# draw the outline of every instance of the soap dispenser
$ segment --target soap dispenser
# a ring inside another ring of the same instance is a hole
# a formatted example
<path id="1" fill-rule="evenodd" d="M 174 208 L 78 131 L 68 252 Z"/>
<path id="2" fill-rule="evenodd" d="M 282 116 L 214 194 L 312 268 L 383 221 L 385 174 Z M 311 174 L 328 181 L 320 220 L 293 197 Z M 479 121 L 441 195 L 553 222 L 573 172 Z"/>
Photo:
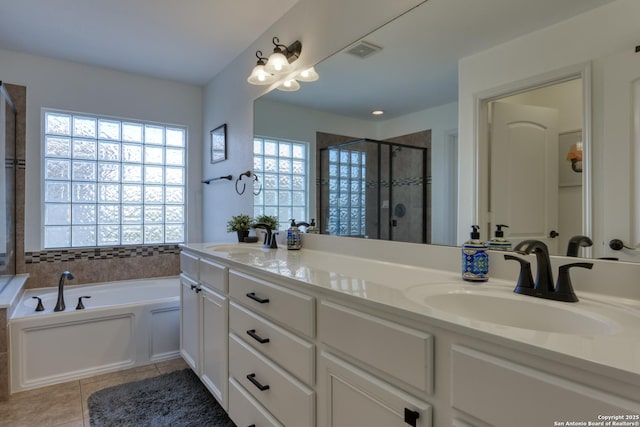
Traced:
<path id="1" fill-rule="evenodd" d="M 487 251 L 488 247 L 486 243 L 480 240 L 479 227 L 473 224 L 469 240 L 464 243 L 462 247 L 462 276 L 463 280 L 474 282 L 484 282 L 488 280 L 488 275 L 489 261 Z"/>
<path id="2" fill-rule="evenodd" d="M 493 250 L 510 251 L 512 247 L 511 242 L 510 242 L 504 238 L 504 231 L 501 229 L 505 227 L 508 228 L 508 226 L 503 224 L 497 224 L 496 229 L 494 234 L 494 238 L 493 238 L 487 242 L 488 248 L 489 249 Z"/>
<path id="3" fill-rule="evenodd" d="M 301 237 L 300 232 L 295 221 L 295 219 L 291 219 L 290 227 L 287 231 L 287 249 L 292 250 L 299 250 L 301 247 Z"/>

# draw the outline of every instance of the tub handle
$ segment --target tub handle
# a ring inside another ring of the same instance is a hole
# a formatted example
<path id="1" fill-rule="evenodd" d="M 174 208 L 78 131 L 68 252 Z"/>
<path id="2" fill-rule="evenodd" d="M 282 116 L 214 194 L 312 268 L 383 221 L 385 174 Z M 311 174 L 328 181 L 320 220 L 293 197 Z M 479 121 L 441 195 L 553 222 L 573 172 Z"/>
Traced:
<path id="1" fill-rule="evenodd" d="M 91 298 L 91 296 L 80 296 L 78 299 L 78 304 L 77 302 L 76 310 L 80 310 L 85 309 L 84 305 L 82 301 L 83 298 Z"/>
<path id="2" fill-rule="evenodd" d="M 247 297 L 261 304 L 268 303 L 269 303 L 269 299 L 267 298 L 265 298 L 263 299 L 257 296 L 256 296 L 255 292 L 251 292 L 246 294 Z"/>
<path id="3" fill-rule="evenodd" d="M 43 311 L 45 310 L 43 305 L 42 302 L 41 298 L 36 296 L 33 296 L 32 299 L 37 299 L 38 301 L 37 306 L 35 310 L 36 312 Z"/>

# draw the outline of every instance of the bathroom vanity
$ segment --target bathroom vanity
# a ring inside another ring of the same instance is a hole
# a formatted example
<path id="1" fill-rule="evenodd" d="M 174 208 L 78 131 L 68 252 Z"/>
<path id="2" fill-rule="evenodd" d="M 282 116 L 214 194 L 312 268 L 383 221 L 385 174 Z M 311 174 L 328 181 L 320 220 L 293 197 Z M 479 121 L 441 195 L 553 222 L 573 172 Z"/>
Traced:
<path id="1" fill-rule="evenodd" d="M 569 422 L 603 422 L 615 420 L 640 425 L 640 300 L 585 291 L 574 278 L 579 303 L 550 301 L 512 293 L 518 273 L 492 252 L 497 277 L 481 285 L 463 282 L 458 271 L 458 249 L 397 243 L 380 250 L 382 243 L 353 239 L 336 249 L 333 237 L 304 235 L 304 248 L 299 251 L 264 249 L 258 244 L 187 244 L 182 246 L 181 263 L 182 301 L 181 354 L 238 426 L 479 426 L 554 426 Z M 393 259 L 404 250 L 407 255 L 405 264 Z"/>

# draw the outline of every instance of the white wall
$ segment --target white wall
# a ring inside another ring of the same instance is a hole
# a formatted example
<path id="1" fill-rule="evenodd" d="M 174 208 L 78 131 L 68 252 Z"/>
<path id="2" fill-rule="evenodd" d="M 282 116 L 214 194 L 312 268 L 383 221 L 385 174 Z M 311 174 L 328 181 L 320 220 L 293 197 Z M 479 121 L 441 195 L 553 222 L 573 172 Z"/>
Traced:
<path id="1" fill-rule="evenodd" d="M 640 2 L 636 0 L 618 0 L 609 4 L 540 31 L 535 32 L 461 60 L 459 66 L 459 95 L 460 137 L 459 141 L 460 171 L 459 201 L 460 211 L 458 224 L 459 236 L 464 236 L 469 225 L 476 222 L 479 214 L 475 207 L 478 183 L 476 179 L 478 156 L 476 135 L 477 117 L 477 100 L 506 85 L 525 81 L 541 75 L 546 75 L 592 60 L 593 130 L 593 204 L 596 208 L 592 212 L 594 226 L 592 236 L 595 241 L 603 242 L 612 236 L 602 236 L 605 220 L 603 198 L 606 172 L 603 168 L 605 145 L 616 142 L 602 140 L 602 70 L 606 55 L 632 48 L 638 43 L 638 17 L 640 13 Z M 615 186 L 609 191 L 616 192 Z M 628 193 L 620 196 L 628 197 Z"/>
<path id="2" fill-rule="evenodd" d="M 203 89 L 199 87 L 65 61 L 0 49 L 0 76 L 4 82 L 27 86 L 26 151 L 25 251 L 37 251 L 42 249 L 41 232 L 42 228 L 41 155 L 41 111 L 42 107 L 182 125 L 186 126 L 189 132 L 187 198 L 188 232 L 187 241 L 200 241 L 202 227 L 201 194 L 201 163 L 199 157 L 202 150 L 202 103 Z"/>
<path id="3" fill-rule="evenodd" d="M 418 0 L 396 0 L 392 2 L 381 0 L 301 0 L 233 62 L 206 86 L 204 97 L 204 124 L 203 133 L 207 136 L 209 131 L 223 123 L 228 123 L 228 160 L 212 165 L 208 163 L 206 143 L 203 152 L 203 177 L 207 178 L 230 174 L 236 179 L 239 174 L 252 168 L 253 110 L 253 101 L 269 88 L 251 86 L 245 80 L 255 64 L 255 51 L 270 49 L 272 36 L 278 36 L 281 41 L 289 43 L 297 39 L 302 42 L 302 54 L 296 65 L 301 69 L 316 63 L 360 38 L 407 10 L 422 2 Z M 235 193 L 233 182 L 219 181 L 206 187 L 203 194 L 203 241 L 232 241 L 234 236 L 226 232 L 226 221 L 234 214 L 252 212 L 253 193 L 247 192 L 240 196 Z"/>

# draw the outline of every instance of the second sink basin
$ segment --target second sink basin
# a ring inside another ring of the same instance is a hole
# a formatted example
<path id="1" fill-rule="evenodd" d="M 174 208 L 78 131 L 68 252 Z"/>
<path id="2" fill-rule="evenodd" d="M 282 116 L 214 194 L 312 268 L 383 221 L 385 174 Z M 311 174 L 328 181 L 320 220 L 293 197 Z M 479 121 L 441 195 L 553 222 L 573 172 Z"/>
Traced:
<path id="1" fill-rule="evenodd" d="M 506 289 L 492 289 L 482 285 L 476 289 L 464 286 L 444 285 L 416 287 L 406 291 L 406 295 L 411 299 L 431 309 L 470 320 L 529 330 L 568 334 L 591 335 L 606 335 L 614 333 L 618 330 L 617 324 L 603 316 L 581 305 L 584 302 L 570 303 L 552 301 L 515 294 Z"/>

